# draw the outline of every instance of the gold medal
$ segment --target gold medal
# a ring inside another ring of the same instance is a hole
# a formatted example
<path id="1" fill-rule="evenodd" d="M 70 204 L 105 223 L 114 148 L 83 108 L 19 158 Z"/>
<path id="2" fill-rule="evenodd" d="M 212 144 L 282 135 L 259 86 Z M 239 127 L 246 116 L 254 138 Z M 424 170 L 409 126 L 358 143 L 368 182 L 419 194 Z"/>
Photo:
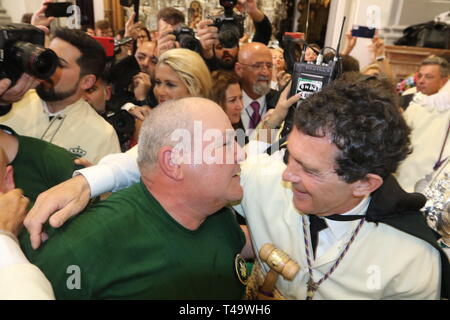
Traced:
<path id="1" fill-rule="evenodd" d="M 247 272 L 247 268 L 245 260 L 244 260 L 240 254 L 237 254 L 235 258 L 234 264 L 235 266 L 235 271 L 239 280 L 243 285 L 247 285 L 249 278 L 250 274 Z"/>

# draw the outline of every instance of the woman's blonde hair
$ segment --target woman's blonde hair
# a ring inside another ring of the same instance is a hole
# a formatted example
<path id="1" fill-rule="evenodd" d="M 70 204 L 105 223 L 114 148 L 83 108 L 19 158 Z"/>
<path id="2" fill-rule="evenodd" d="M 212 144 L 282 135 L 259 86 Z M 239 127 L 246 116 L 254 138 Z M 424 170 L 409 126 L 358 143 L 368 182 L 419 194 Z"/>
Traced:
<path id="1" fill-rule="evenodd" d="M 171 49 L 163 53 L 159 58 L 157 65 L 165 64 L 171 68 L 178 76 L 183 83 L 187 88 L 191 96 L 198 97 L 210 98 L 212 83 L 211 75 L 202 57 L 197 53 L 191 50 L 182 48 L 178 48 L 176 49 Z"/>

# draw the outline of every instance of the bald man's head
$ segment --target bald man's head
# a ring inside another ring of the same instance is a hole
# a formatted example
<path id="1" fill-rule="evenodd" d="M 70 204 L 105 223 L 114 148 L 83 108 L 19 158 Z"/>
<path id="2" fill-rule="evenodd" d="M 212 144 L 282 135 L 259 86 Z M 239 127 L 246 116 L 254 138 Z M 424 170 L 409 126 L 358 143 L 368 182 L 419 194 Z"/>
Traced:
<path id="1" fill-rule="evenodd" d="M 268 47 L 261 43 L 254 42 L 252 43 L 244 44 L 240 49 L 238 57 L 238 62 L 235 66 L 235 70 L 239 77 L 240 77 L 243 90 L 253 99 L 257 99 L 266 94 L 270 91 L 270 84 L 272 73 L 272 67 L 273 67 L 271 50 Z"/>
<path id="2" fill-rule="evenodd" d="M 154 165 L 157 161 L 159 149 L 165 146 L 175 146 L 180 142 L 173 137 L 184 134 L 189 135 L 195 139 L 195 123 L 200 124 L 202 129 L 205 130 L 212 128 L 226 127 L 232 129 L 229 119 L 221 107 L 211 100 L 195 97 L 191 97 L 180 99 L 167 101 L 160 105 L 152 111 L 152 117 L 148 117 L 143 124 L 140 131 L 139 142 L 139 156 L 138 163 L 141 168 L 145 165 Z"/>

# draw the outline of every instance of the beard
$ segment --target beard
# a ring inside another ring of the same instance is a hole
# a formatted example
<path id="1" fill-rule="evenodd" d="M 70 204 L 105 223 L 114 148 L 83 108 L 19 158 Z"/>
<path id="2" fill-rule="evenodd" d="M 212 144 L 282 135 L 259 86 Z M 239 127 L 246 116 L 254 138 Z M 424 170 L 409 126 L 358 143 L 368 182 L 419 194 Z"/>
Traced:
<path id="1" fill-rule="evenodd" d="M 61 101 L 66 99 L 74 95 L 78 90 L 78 88 L 80 80 L 78 80 L 74 87 L 66 91 L 62 91 L 58 92 L 55 89 L 53 82 L 50 81 L 51 86 L 45 85 L 42 83 L 38 86 L 36 88 L 36 92 L 40 98 L 44 101 L 48 102 L 52 102 Z"/>
<path id="2" fill-rule="evenodd" d="M 227 54 L 225 54 L 221 57 L 223 58 L 218 59 L 219 63 L 219 69 L 228 70 L 230 71 L 234 69 L 235 64 L 237 60 L 237 58 Z"/>
<path id="3" fill-rule="evenodd" d="M 261 82 L 259 81 L 253 85 L 253 92 L 261 96 L 265 95 L 270 92 L 270 83 L 268 82 Z"/>

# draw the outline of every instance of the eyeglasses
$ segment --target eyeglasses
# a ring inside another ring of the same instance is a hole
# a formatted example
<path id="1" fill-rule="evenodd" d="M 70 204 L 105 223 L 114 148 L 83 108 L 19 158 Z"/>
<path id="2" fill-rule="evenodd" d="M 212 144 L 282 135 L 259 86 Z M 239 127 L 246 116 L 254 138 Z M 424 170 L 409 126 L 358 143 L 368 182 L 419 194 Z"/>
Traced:
<path id="1" fill-rule="evenodd" d="M 265 62 L 260 62 L 252 64 L 239 63 L 242 65 L 248 66 L 255 70 L 261 71 L 262 70 L 265 68 L 269 69 L 270 71 L 273 67 L 273 63 Z"/>

